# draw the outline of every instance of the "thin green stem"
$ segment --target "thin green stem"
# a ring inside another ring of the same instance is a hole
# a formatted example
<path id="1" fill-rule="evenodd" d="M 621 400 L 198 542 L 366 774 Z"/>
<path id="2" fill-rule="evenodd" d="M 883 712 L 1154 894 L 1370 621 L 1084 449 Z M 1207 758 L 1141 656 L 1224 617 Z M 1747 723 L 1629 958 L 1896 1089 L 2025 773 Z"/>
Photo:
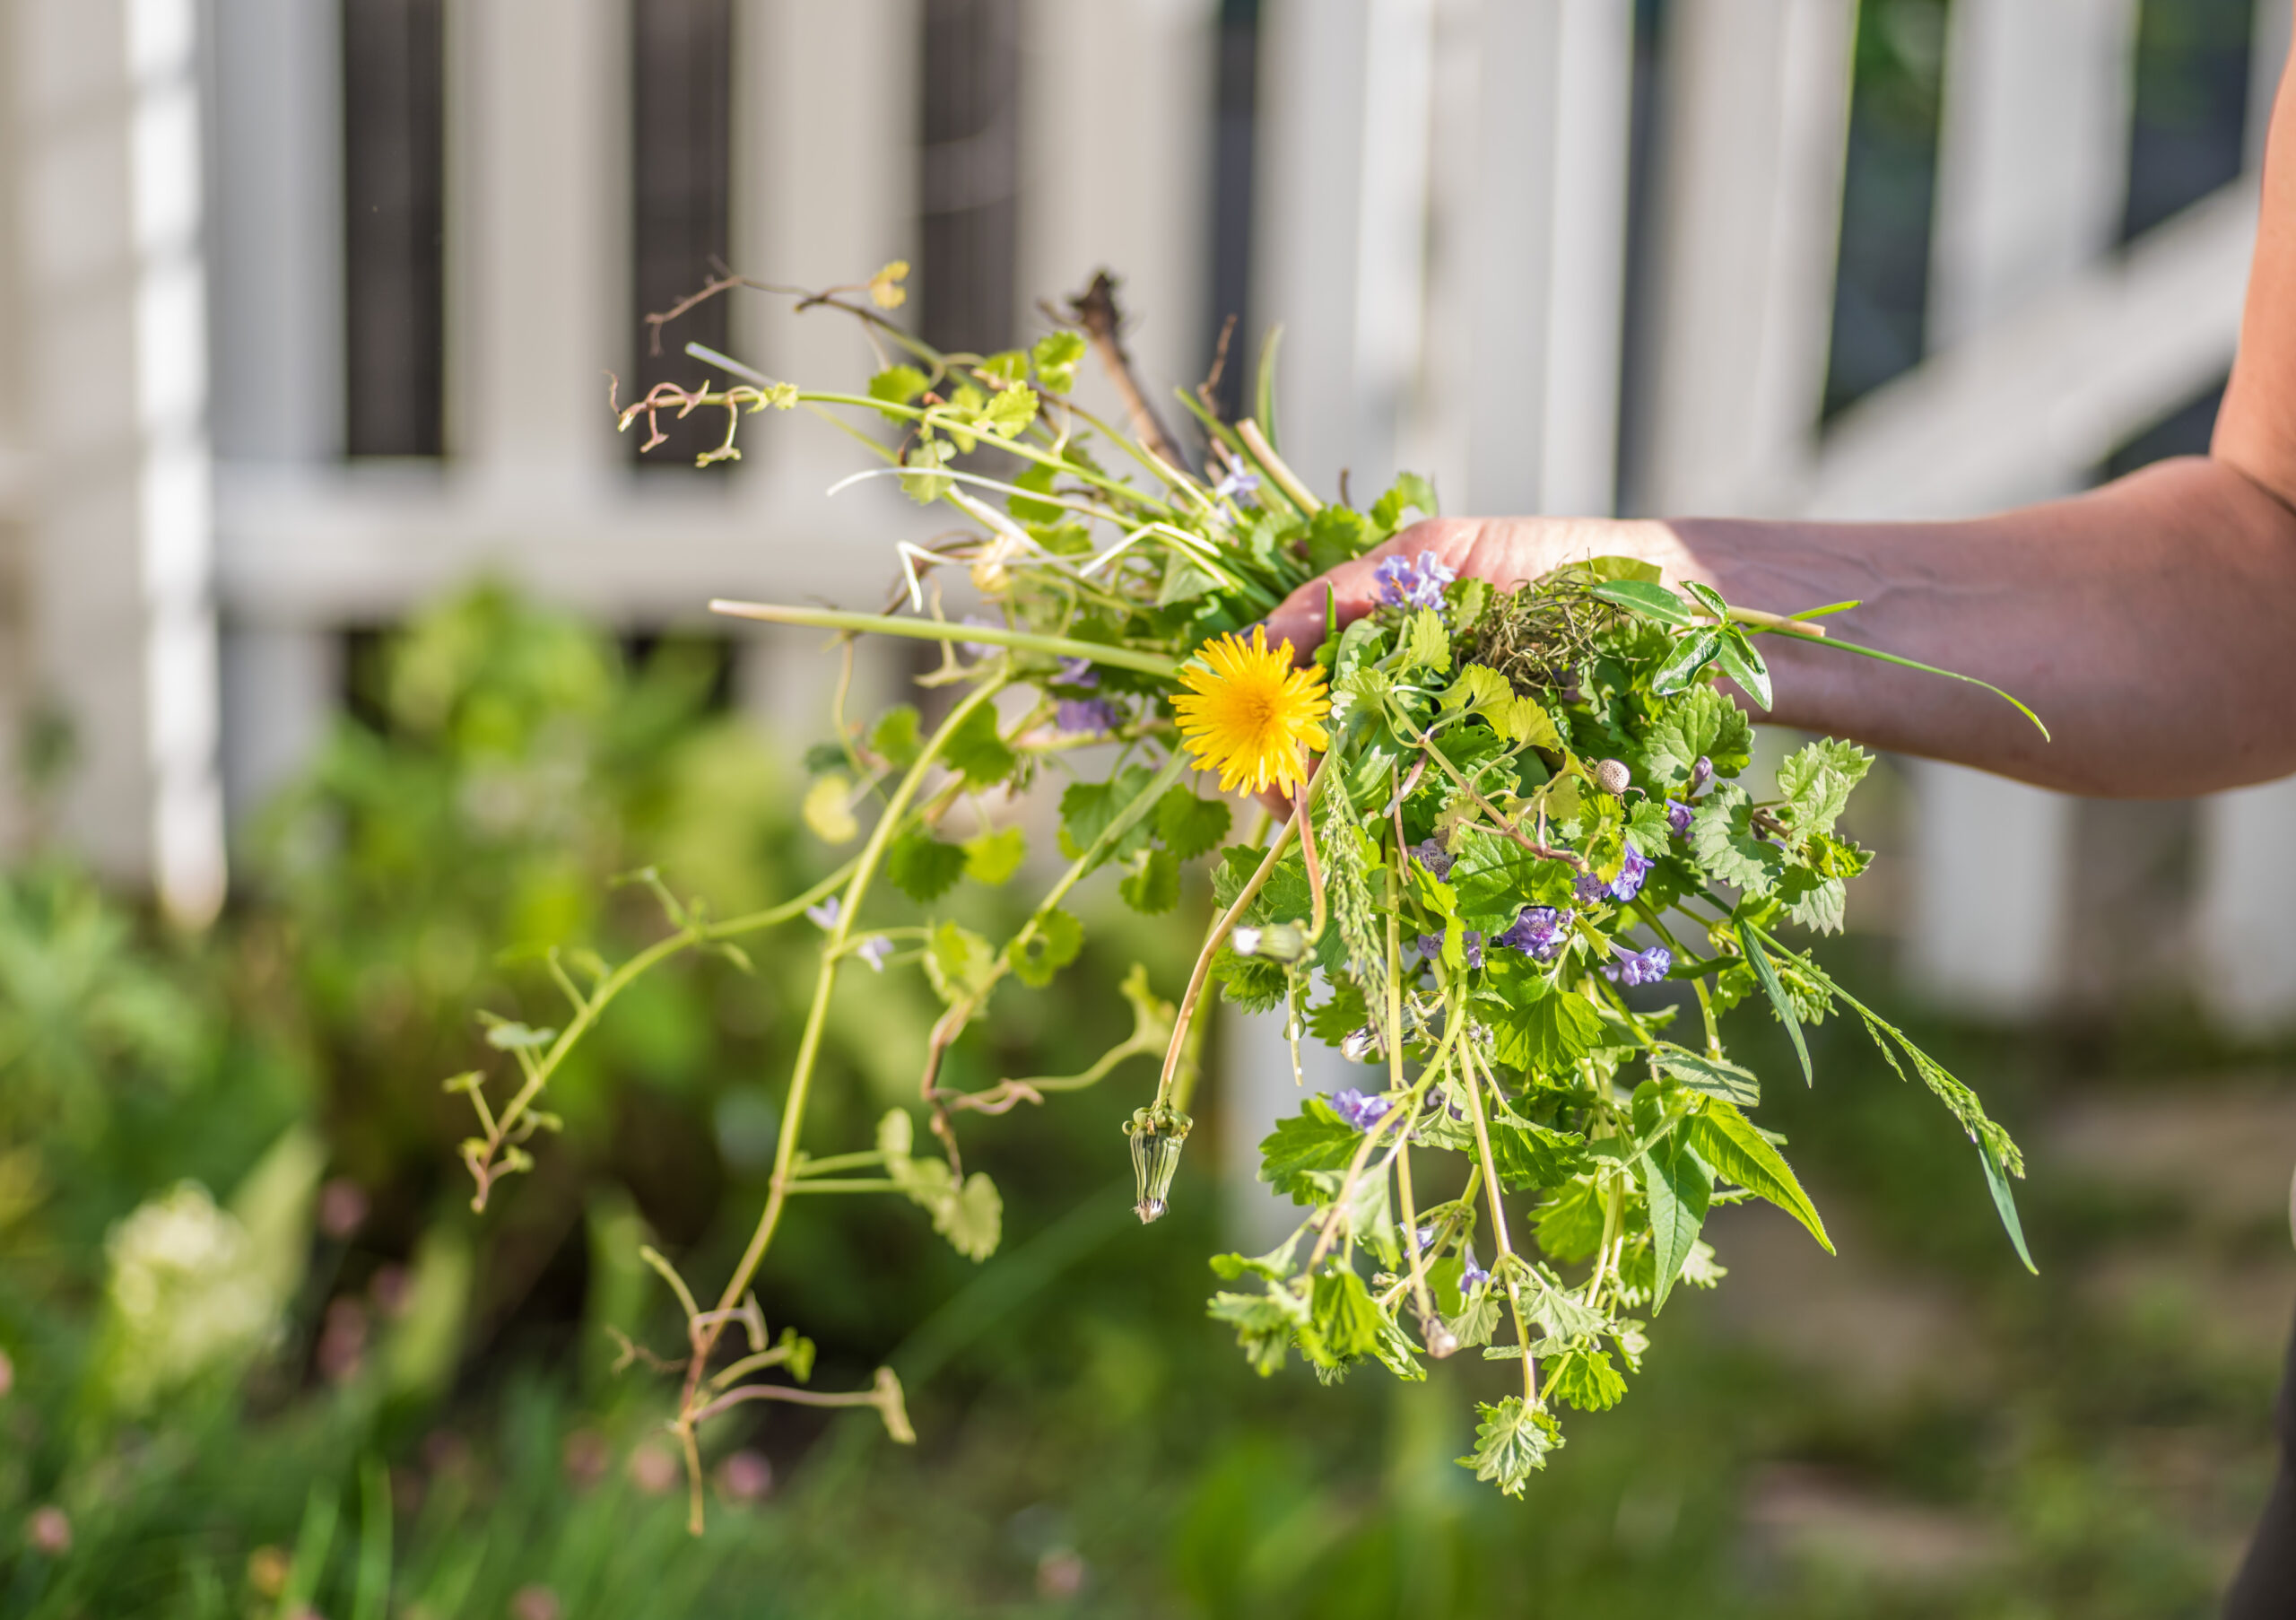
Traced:
<path id="1" fill-rule="evenodd" d="M 1009 630 L 1000 627 L 952 623 L 945 621 L 714 598 L 709 610 L 724 615 L 780 623 L 872 632 L 943 642 L 975 642 L 1064 658 L 1077 658 L 1170 679 L 1176 678 L 1181 666 L 1178 661 L 1157 654 L 1099 643 Z"/>

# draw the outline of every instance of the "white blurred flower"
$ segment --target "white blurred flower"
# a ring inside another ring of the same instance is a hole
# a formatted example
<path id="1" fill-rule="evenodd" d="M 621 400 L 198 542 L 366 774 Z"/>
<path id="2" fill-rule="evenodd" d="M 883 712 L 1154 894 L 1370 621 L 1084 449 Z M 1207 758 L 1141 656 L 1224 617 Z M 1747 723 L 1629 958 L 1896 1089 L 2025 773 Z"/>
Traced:
<path id="1" fill-rule="evenodd" d="M 259 1349 L 274 1329 L 279 1309 L 245 1228 L 196 1182 L 187 1181 L 143 1205 L 114 1226 L 106 1241 L 111 1268 L 109 1290 L 115 1338 L 112 1380 L 115 1396 L 128 1409 L 148 1408 L 160 1395 Z"/>

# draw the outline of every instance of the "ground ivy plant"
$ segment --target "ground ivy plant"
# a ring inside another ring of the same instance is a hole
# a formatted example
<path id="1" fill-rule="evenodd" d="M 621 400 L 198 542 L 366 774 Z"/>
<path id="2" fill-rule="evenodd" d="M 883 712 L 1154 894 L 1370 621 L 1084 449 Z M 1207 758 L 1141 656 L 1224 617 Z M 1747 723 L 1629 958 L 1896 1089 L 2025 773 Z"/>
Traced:
<path id="1" fill-rule="evenodd" d="M 1781 1022 L 1810 1081 L 1805 1025 L 1855 1016 L 1900 1075 L 1918 1079 L 1968 1131 L 2011 1241 L 2025 1254 L 2010 1189 L 2021 1154 L 1970 1091 L 1832 980 L 1799 941 L 1841 928 L 1847 884 L 1869 861 L 1839 822 L 1871 758 L 1845 742 L 1809 742 L 1761 786 L 1747 780 L 1752 728 L 1721 682 L 1768 707 L 1761 637 L 1791 636 L 1873 658 L 1812 622 L 1848 603 L 1787 615 L 1738 606 L 1628 558 L 1595 558 L 1528 581 L 1455 578 L 1431 553 L 1387 559 L 1377 611 L 1329 634 L 1304 665 L 1257 625 L 1291 591 L 1436 511 L 1432 488 L 1407 475 L 1361 510 L 1311 493 L 1275 449 L 1273 339 L 1261 354 L 1253 412 L 1226 418 L 1212 387 L 1178 395 L 1205 450 L 1192 457 L 1160 422 L 1123 352 L 1112 282 L 1102 275 L 1032 347 L 990 354 L 940 353 L 900 327 L 905 265 L 855 286 L 797 293 L 798 307 L 856 319 L 880 362 L 862 392 L 806 390 L 692 344 L 727 380 L 698 389 L 662 384 L 620 414 L 657 442 L 661 416 L 722 413 L 726 437 L 702 461 L 733 458 L 745 415 L 804 407 L 834 419 L 916 501 L 952 509 L 961 527 L 932 544 L 899 544 L 903 600 L 891 614 L 719 602 L 719 611 L 839 632 L 878 633 L 935 640 L 952 702 L 928 729 L 913 705 L 852 718 L 839 684 L 831 743 L 812 753 L 804 818 L 823 840 L 858 850 L 815 887 L 765 911 L 722 919 L 647 875 L 668 920 L 659 942 L 619 964 L 570 948 L 549 962 L 570 1008 L 563 1028 L 491 1025 L 513 1075 L 459 1076 L 480 1128 L 462 1150 L 482 1208 L 502 1177 L 526 1168 L 552 1076 L 622 989 L 655 964 L 690 949 L 740 956 L 739 936 L 785 923 L 817 931 L 820 960 L 765 1202 L 748 1248 L 710 1296 L 647 1250 L 684 1311 L 687 1341 L 673 1357 L 630 1347 L 678 1380 L 674 1418 L 700 1515 L 701 1434 L 712 1417 L 752 1400 L 875 1407 L 897 1440 L 911 1433 L 891 1371 L 861 1391 L 810 1389 L 811 1345 L 790 1328 L 770 1335 L 750 1285 L 793 1202 L 848 1192 L 905 1198 L 975 1260 L 998 1247 L 1002 1205 L 987 1177 L 963 1170 L 960 1123 L 1117 1076 L 1133 1057 L 1161 1058 L 1156 1084 L 1127 1126 L 1143 1221 L 1162 1214 L 1190 1123 L 1207 988 L 1247 1009 L 1284 1012 L 1293 1048 L 1314 1039 L 1371 1066 L 1360 1087 L 1311 1096 L 1262 1144 L 1262 1176 L 1304 1212 L 1291 1236 L 1264 1256 L 1221 1255 L 1211 1307 L 1264 1373 L 1298 1354 L 1329 1381 L 1370 1362 L 1407 1380 L 1461 1352 L 1518 1363 L 1520 1391 L 1483 1406 L 1467 1468 L 1512 1494 L 1562 1441 L 1561 1410 L 1601 1411 L 1622 1398 L 1669 1295 L 1721 1276 L 1700 1229 L 1713 1206 L 1751 1198 L 1774 1202 L 1831 1249 L 1822 1221 L 1758 1113 L 1764 1081 L 1726 1054 L 1723 1018 L 1745 1002 Z M 947 1085 L 941 1058 L 1009 981 L 1041 989 L 1076 960 L 1084 933 L 1071 894 L 1103 866 L 1135 910 L 1173 912 L 1185 864 L 1208 859 L 1214 905 L 1192 975 L 1166 1000 L 1137 966 L 1121 986 L 1133 1032 L 1081 1075 Z M 918 1108 L 888 1113 L 867 1143 L 811 1145 L 805 1129 L 831 989 L 855 971 L 923 972 L 944 1006 L 920 1058 Z M 1013 934 L 996 940 L 928 910 L 961 884 L 1013 881 L 1026 854 L 1010 797 L 1057 788 L 1062 867 Z M 1074 399 L 1079 368 L 1095 349 L 1126 405 L 1121 432 Z M 980 605 L 952 622 L 937 588 L 960 571 Z M 926 922 L 883 920 L 888 888 L 929 911 Z M 726 276 L 661 318 L 738 286 Z"/>

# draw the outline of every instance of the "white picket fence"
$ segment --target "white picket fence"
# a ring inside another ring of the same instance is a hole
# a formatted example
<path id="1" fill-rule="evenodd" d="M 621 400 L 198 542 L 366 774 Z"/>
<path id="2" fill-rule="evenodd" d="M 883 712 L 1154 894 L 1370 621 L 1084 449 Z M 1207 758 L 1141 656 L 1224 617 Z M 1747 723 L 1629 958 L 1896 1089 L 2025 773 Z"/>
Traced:
<path id="1" fill-rule="evenodd" d="M 110 872 L 151 879 L 181 915 L 211 911 L 225 882 L 226 818 L 300 759 L 333 704 L 341 628 L 388 622 L 448 583 L 488 569 L 633 626 L 689 621 L 712 594 L 875 596 L 917 516 L 882 489 L 823 501 L 832 441 L 779 418 L 730 478 L 633 477 L 604 410 L 604 370 L 630 366 L 627 0 L 448 0 L 448 461 L 428 466 L 342 462 L 340 109 L 335 6 L 301 0 L 18 0 L 8 8 L 0 341 L 0 499 L 19 582 L 4 680 L 20 713 L 44 693 L 74 716 L 83 753 L 59 824 Z M 1639 509 L 1900 517 L 1965 512 L 2072 488 L 2104 454 L 2221 374 L 2231 357 L 2255 205 L 2253 173 L 2118 253 L 2110 245 L 2126 150 L 2135 0 L 1958 0 L 1952 9 L 1933 280 L 1936 354 L 1819 433 L 1848 116 L 1852 0 L 1674 0 L 1663 79 L 1646 285 L 1652 290 Z M 1633 39 L 1627 0 L 1265 0 L 1261 57 L 1254 309 L 1287 324 L 1283 432 L 1306 474 L 1372 491 L 1397 466 L 1433 472 L 1453 510 L 1607 510 L 1617 481 Z M 1205 361 L 1214 19 L 1212 0 L 1022 0 L 1020 300 L 1074 287 L 1101 262 L 1122 268 L 1146 367 L 1178 381 Z M 843 280 L 915 248 L 918 0 L 735 0 L 735 258 L 780 279 Z M 2048 1005 L 2073 882 L 2066 802 L 1940 766 L 1920 766 L 1908 965 L 1939 994 L 2006 1015 Z M 2220 798 L 2206 808 L 2196 980 L 2228 1020 L 2284 1023 L 2296 999 L 2296 784 Z M 748 305 L 736 345 L 779 374 L 845 378 L 861 357 L 848 332 Z M 812 691 L 802 650 L 761 641 L 743 683 L 769 709 Z M 2258 4 L 2258 125 L 2285 48 L 2285 6 Z"/>

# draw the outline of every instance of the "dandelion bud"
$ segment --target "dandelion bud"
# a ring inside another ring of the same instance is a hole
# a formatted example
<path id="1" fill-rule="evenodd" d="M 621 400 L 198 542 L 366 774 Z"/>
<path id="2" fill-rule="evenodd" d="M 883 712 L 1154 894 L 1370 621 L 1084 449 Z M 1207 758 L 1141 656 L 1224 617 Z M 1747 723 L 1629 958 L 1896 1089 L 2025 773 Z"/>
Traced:
<path id="1" fill-rule="evenodd" d="M 1701 755 L 1693 762 L 1689 787 L 1689 794 L 1693 797 L 1701 791 L 1713 779 L 1714 770 L 1710 757 Z"/>
<path id="2" fill-rule="evenodd" d="M 1628 766 L 1620 760 L 1610 758 L 1599 762 L 1595 770 L 1595 777 L 1597 786 L 1605 792 L 1615 797 L 1624 794 L 1631 783 L 1631 773 Z"/>
<path id="3" fill-rule="evenodd" d="M 1179 1161 L 1183 1143 L 1193 1123 L 1190 1117 L 1161 1102 L 1152 1108 L 1137 1109 L 1126 1128 L 1135 1174 L 1135 1213 L 1143 1224 L 1152 1223 L 1165 1214 L 1169 1191 Z"/>
<path id="4" fill-rule="evenodd" d="M 1261 927 L 1239 926 L 1231 931 L 1231 941 L 1238 955 L 1260 957 L 1281 962 L 1297 961 L 1306 954 L 1307 944 L 1304 932 L 1297 923 L 1284 923 Z"/>
<path id="5" fill-rule="evenodd" d="M 1433 1359 L 1447 1359 L 1459 1348 L 1459 1343 L 1454 1333 L 1438 1318 L 1423 1325 L 1423 1337 L 1428 1355 Z"/>

